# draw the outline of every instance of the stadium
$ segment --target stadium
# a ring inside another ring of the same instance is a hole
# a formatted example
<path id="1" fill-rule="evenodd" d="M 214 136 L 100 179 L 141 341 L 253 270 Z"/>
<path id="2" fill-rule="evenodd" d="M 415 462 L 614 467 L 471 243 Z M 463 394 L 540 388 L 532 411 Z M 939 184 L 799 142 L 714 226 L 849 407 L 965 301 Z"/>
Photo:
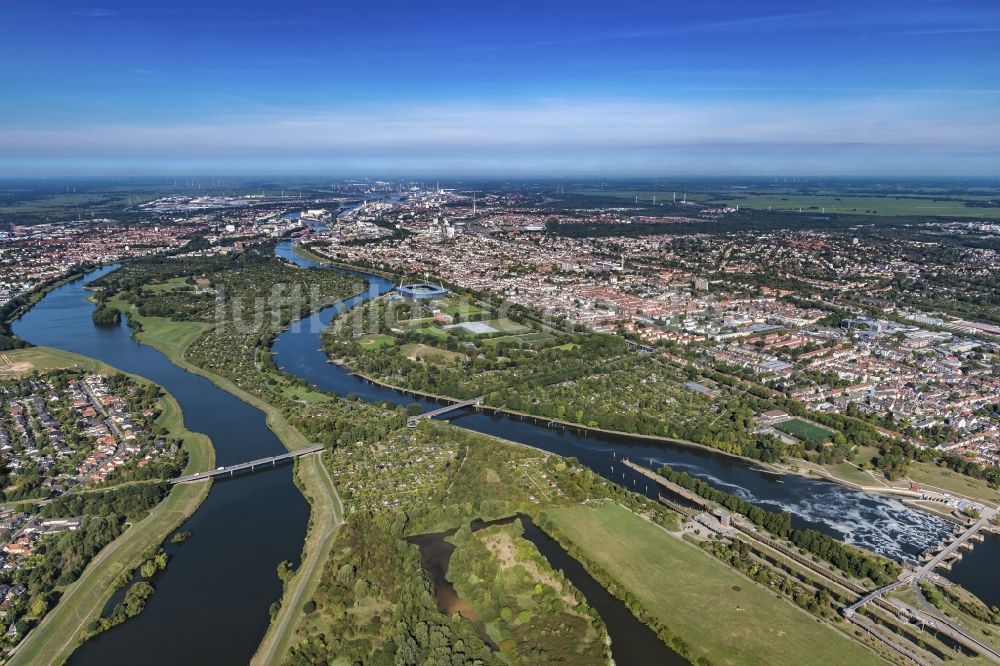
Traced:
<path id="1" fill-rule="evenodd" d="M 408 299 L 420 300 L 427 301 L 439 299 L 447 295 L 450 291 L 439 285 L 435 285 L 428 283 L 412 283 L 414 284 L 399 285 L 396 289 L 397 293 Z"/>

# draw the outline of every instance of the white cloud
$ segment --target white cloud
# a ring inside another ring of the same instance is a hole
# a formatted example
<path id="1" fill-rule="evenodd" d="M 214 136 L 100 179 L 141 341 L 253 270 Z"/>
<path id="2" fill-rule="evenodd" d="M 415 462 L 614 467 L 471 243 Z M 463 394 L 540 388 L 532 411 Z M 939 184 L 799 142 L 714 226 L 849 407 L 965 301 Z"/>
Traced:
<path id="1" fill-rule="evenodd" d="M 789 102 L 763 99 L 749 102 L 674 102 L 550 99 L 527 100 L 516 103 L 461 103 L 348 106 L 325 110 L 277 109 L 198 122 L 145 125 L 104 124 L 53 129 L 0 128 L 0 154 L 36 158 L 160 158 L 181 159 L 294 157 L 313 159 L 319 157 L 410 161 L 424 159 L 458 164 L 521 159 L 548 163 L 653 162 L 682 155 L 719 161 L 803 160 L 830 159 L 866 161 L 942 154 L 996 159 L 1000 152 L 1000 114 L 990 113 L 987 104 L 963 105 L 936 95 L 908 98 L 896 95 L 840 101 Z"/>

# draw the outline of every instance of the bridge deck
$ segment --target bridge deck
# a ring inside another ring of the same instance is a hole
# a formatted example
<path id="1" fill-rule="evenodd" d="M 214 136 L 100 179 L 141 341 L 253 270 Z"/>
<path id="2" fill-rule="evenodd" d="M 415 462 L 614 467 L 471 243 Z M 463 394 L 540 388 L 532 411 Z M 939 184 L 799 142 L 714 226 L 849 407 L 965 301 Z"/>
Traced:
<path id="1" fill-rule="evenodd" d="M 321 445 L 317 445 L 308 448 L 237 464 L 176 478 L 170 480 L 169 484 L 189 483 L 205 479 L 234 474 L 237 472 L 249 469 L 252 470 L 260 466 L 269 465 L 273 466 L 280 462 L 319 452 L 325 448 Z"/>
<path id="2" fill-rule="evenodd" d="M 454 411 L 481 404 L 486 396 L 481 396 L 476 398 L 450 404 L 418 415 L 412 416 L 407 419 L 407 423 L 411 425 L 421 420 L 432 418 Z"/>

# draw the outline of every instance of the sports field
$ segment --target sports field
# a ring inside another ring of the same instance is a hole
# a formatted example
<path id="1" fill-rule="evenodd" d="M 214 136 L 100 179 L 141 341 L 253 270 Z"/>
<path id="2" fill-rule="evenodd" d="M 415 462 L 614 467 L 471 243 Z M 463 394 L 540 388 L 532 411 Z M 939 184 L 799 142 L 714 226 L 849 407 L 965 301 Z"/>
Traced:
<path id="1" fill-rule="evenodd" d="M 672 535 L 616 504 L 606 503 L 596 507 L 577 505 L 545 512 L 566 536 L 585 551 L 588 556 L 640 600 L 646 608 L 684 640 L 698 657 L 704 657 L 714 664 L 760 665 L 842 664 L 854 666 L 883 663 L 871 651 L 743 576 L 698 548 Z"/>
<path id="2" fill-rule="evenodd" d="M 510 334 L 525 333 L 532 331 L 529 327 L 523 325 L 506 318 L 499 319 L 493 319 L 483 322 L 498 331 Z"/>
<path id="3" fill-rule="evenodd" d="M 519 335 L 510 335 L 487 339 L 483 341 L 485 345 L 495 346 L 502 343 L 515 343 L 522 347 L 534 348 L 543 346 L 556 338 L 546 333 L 536 332 Z"/>
<path id="4" fill-rule="evenodd" d="M 361 337 L 356 340 L 357 344 L 363 348 L 368 350 L 395 345 L 395 340 L 392 336 L 372 334 Z"/>
<path id="5" fill-rule="evenodd" d="M 421 326 L 409 329 L 415 332 L 440 338 L 444 338 L 448 336 L 447 332 L 436 326 L 426 325 Z"/>
<path id="6" fill-rule="evenodd" d="M 473 304 L 458 304 L 443 308 L 444 313 L 461 318 L 465 318 L 486 314 L 487 311 Z"/>
<path id="7" fill-rule="evenodd" d="M 799 419 L 790 419 L 774 425 L 775 428 L 802 441 L 816 444 L 820 444 L 828 442 L 832 440 L 834 432 L 809 422 Z"/>

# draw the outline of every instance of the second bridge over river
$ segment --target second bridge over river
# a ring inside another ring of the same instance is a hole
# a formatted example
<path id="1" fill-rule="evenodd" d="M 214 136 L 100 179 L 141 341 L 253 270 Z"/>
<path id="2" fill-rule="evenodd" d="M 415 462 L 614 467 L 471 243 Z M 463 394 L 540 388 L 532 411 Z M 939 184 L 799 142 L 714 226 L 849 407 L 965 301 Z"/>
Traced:
<path id="1" fill-rule="evenodd" d="M 281 463 L 300 457 L 320 452 L 325 448 L 321 444 L 310 447 L 277 455 L 217 468 L 213 470 L 206 471 L 171 479 L 170 484 L 190 483 L 206 479 L 233 476 L 240 472 L 253 472 L 262 467 L 274 467 Z M 486 396 L 481 396 L 472 399 L 454 403 L 408 418 L 406 423 L 411 427 L 416 425 L 420 420 L 433 418 L 469 407 L 481 405 Z"/>
<path id="2" fill-rule="evenodd" d="M 420 420 L 438 417 L 449 413 L 467 408 L 467 407 L 478 406 L 482 404 L 486 396 L 481 396 L 467 400 L 450 404 L 415 416 L 408 417 L 407 421 L 407 425 L 412 427 L 416 425 Z"/>

